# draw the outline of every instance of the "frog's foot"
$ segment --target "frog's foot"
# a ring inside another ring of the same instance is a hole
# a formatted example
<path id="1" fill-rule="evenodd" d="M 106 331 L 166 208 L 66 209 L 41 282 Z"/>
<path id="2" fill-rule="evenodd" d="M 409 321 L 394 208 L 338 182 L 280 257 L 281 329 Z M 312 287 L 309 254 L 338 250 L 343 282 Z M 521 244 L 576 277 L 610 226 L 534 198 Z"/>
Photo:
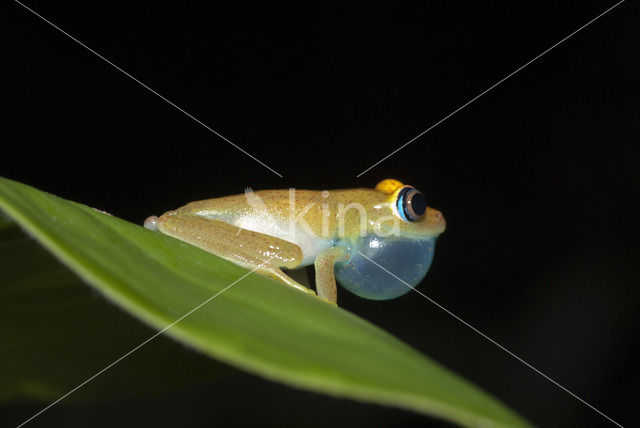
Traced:
<path id="1" fill-rule="evenodd" d="M 285 273 L 278 269 L 282 275 L 275 276 L 275 279 L 295 288 L 300 291 L 302 291 L 306 293 L 311 294 L 324 302 L 337 307 L 337 303 L 322 295 L 317 295 L 314 290 L 303 285 L 298 282 Z"/>
<path id="2" fill-rule="evenodd" d="M 278 268 L 274 268 L 269 266 L 260 272 L 270 276 L 278 281 L 297 289 L 298 290 L 310 294 L 326 303 L 331 305 L 337 307 L 337 303 L 327 298 L 320 295 L 316 295 L 315 291 L 301 284 L 294 280 Z"/>
<path id="3" fill-rule="evenodd" d="M 336 307 L 338 306 L 336 302 L 331 300 L 321 295 L 317 295 L 314 290 L 303 285 L 299 283 L 285 273 L 281 269 L 268 266 L 264 266 L 260 273 L 265 274 L 270 276 L 278 281 L 290 286 L 300 291 L 310 294 L 324 302 Z"/>
<path id="4" fill-rule="evenodd" d="M 283 283 L 304 292 L 311 294 L 315 296 L 316 295 L 315 291 L 299 283 L 287 275 L 280 269 L 276 267 L 270 266 L 263 266 L 263 268 L 257 270 L 261 273 L 266 274 Z"/>
<path id="5" fill-rule="evenodd" d="M 144 227 L 150 230 L 157 231 L 158 229 L 158 220 L 159 220 L 157 216 L 149 216 L 144 222 Z"/>

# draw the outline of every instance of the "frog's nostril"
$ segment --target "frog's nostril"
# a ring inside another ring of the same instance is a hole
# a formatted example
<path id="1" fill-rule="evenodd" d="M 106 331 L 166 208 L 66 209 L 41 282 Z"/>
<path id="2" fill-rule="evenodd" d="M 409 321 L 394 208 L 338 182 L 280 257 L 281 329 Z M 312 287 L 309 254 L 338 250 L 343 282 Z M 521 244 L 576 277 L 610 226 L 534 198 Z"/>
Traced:
<path id="1" fill-rule="evenodd" d="M 430 219 L 434 220 L 438 220 L 442 219 L 443 216 L 442 216 L 441 212 L 436 209 L 429 207 L 428 210 L 427 215 Z"/>
<path id="2" fill-rule="evenodd" d="M 433 208 L 429 208 L 428 217 L 428 223 L 437 230 L 437 233 L 442 233 L 446 227 L 446 222 L 443 214 L 438 210 Z"/>

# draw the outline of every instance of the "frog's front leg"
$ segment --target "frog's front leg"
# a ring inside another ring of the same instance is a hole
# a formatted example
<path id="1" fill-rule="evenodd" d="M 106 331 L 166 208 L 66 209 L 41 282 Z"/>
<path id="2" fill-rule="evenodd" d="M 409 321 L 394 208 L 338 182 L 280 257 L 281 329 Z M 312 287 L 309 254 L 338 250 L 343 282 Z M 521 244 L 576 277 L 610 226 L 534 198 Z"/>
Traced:
<path id="1" fill-rule="evenodd" d="M 290 242 L 268 235 L 240 228 L 218 220 L 207 218 L 193 214 L 182 213 L 177 210 L 167 212 L 159 218 L 152 216 L 145 221 L 145 227 L 158 230 L 163 233 L 181 240 L 235 263 L 277 280 L 307 293 L 315 294 L 314 291 L 298 283 L 286 275 L 280 268 L 293 268 L 299 265 L 303 259 L 302 251 L 300 247 Z"/>
<path id="2" fill-rule="evenodd" d="M 314 264 L 316 275 L 316 287 L 319 297 L 323 298 L 337 305 L 337 287 L 335 278 L 334 267 L 335 263 L 346 259 L 347 253 L 346 248 L 337 246 L 330 248 L 324 251 L 317 256 L 314 262 Z"/>

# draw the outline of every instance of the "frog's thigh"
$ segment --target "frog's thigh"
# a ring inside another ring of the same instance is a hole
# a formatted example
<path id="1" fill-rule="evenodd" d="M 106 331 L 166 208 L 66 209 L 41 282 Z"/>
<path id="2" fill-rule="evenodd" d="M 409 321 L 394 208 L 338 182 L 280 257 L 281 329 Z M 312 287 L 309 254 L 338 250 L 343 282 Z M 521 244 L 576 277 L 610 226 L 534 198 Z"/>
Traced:
<path id="1" fill-rule="evenodd" d="M 316 258 L 314 264 L 316 275 L 316 287 L 318 296 L 328 300 L 333 303 L 337 303 L 337 289 L 334 270 L 335 262 L 343 259 L 346 255 L 346 250 L 341 247 L 333 247 L 319 254 Z"/>
<path id="2" fill-rule="evenodd" d="M 191 244 L 242 266 L 252 269 L 261 274 L 271 277 L 305 292 L 316 294 L 311 290 L 298 283 L 283 273 L 280 267 L 293 268 L 299 265 L 303 258 L 302 251 L 300 247 L 290 242 L 268 235 L 240 228 L 218 220 L 209 219 L 195 215 L 183 214 L 173 211 L 163 215 L 158 219 L 157 226 L 162 233 L 169 235 Z"/>

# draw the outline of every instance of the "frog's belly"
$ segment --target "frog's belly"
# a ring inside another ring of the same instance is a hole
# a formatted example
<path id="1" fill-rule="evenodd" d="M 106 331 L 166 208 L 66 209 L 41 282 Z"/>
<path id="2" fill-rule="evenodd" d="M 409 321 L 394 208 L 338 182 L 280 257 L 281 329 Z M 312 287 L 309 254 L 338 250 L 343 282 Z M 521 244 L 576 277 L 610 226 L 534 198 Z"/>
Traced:
<path id="1" fill-rule="evenodd" d="M 269 235 L 296 244 L 302 249 L 303 257 L 302 263 L 295 268 L 304 267 L 313 264 L 316 257 L 325 250 L 333 246 L 333 240 L 318 237 L 307 233 L 300 227 L 291 227 L 289 221 L 281 221 L 270 219 L 266 219 L 261 216 L 244 215 L 233 220 L 230 223 L 241 228 Z"/>

